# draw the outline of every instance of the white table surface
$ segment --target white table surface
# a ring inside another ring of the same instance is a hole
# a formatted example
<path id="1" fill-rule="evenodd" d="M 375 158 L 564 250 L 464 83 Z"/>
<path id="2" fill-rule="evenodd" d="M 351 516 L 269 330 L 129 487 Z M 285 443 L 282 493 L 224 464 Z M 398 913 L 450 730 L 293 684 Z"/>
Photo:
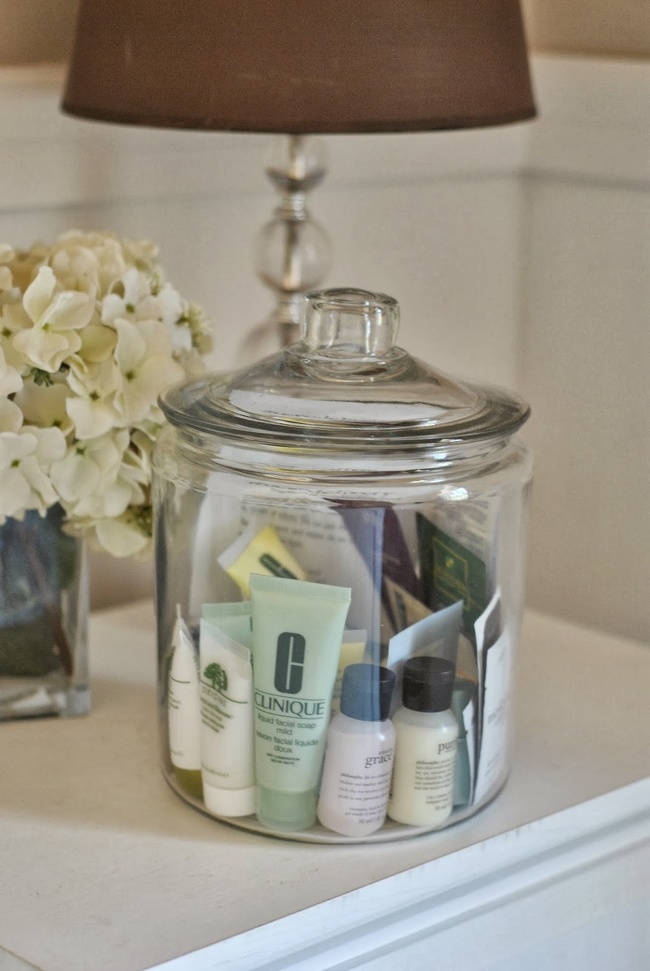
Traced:
<path id="1" fill-rule="evenodd" d="M 357 967 L 363 956 L 390 948 L 381 938 L 390 932 L 414 942 L 424 929 L 487 907 L 487 900 L 523 894 L 530 880 L 542 887 L 546 871 L 561 854 L 567 872 L 625 853 L 629 908 L 646 909 L 645 862 L 650 828 L 650 648 L 533 613 L 526 614 L 518 674 L 515 756 L 510 780 L 495 801 L 473 818 L 441 832 L 395 843 L 365 846 L 320 846 L 268 839 L 218 823 L 186 805 L 166 784 L 159 770 L 152 605 L 146 602 L 99 613 L 91 617 L 92 712 L 81 719 L 51 719 L 0 723 L 0 971 L 14 971 L 13 954 L 45 971 L 142 971 L 168 963 L 170 969 L 263 969 Z M 630 877 L 630 859 L 639 870 Z"/>

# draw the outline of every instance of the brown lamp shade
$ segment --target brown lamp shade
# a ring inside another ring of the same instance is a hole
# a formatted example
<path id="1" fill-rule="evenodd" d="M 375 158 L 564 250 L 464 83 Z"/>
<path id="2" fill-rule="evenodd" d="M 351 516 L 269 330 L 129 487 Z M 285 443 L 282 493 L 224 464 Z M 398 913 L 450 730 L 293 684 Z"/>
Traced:
<path id="1" fill-rule="evenodd" d="M 535 114 L 519 0 L 182 0 L 82 0 L 63 104 L 65 112 L 101 120 L 161 127 L 289 133 L 321 133 L 413 131 L 492 125 L 527 119 Z"/>

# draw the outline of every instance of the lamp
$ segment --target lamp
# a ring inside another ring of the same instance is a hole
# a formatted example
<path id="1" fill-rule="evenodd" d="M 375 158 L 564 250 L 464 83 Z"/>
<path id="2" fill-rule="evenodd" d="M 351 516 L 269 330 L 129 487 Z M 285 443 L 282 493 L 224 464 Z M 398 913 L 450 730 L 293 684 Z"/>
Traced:
<path id="1" fill-rule="evenodd" d="M 535 114 L 519 0 L 184 0 L 82 0 L 62 108 L 69 113 L 98 120 L 148 126 L 283 134 L 282 147 L 266 169 L 281 194 L 281 203 L 262 234 L 257 271 L 279 298 L 270 325 L 282 344 L 294 338 L 303 292 L 319 284 L 329 258 L 326 237 L 308 215 L 304 194 L 325 176 L 324 155 L 316 134 L 421 131 L 494 125 L 528 119 Z"/>

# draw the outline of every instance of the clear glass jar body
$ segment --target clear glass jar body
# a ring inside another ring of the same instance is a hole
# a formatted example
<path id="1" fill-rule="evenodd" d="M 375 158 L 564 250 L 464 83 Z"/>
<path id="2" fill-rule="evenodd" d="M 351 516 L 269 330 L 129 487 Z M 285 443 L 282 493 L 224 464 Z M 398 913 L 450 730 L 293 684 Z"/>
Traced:
<path id="1" fill-rule="evenodd" d="M 306 582 L 349 589 L 352 594 L 344 628 L 364 632 L 366 660 L 392 665 L 404 652 L 451 651 L 465 699 L 461 713 L 463 742 L 464 800 L 454 808 L 444 827 L 473 814 L 496 795 L 508 777 L 514 666 L 523 604 L 527 503 L 533 465 L 525 444 L 515 435 L 432 445 L 426 454 L 392 447 L 390 432 L 369 452 L 323 454 L 308 448 L 263 448 L 224 440 L 207 432 L 170 425 L 158 441 L 154 458 L 154 489 L 160 726 L 163 772 L 168 782 L 187 802 L 208 813 L 195 779 L 188 785 L 185 768 L 174 767 L 170 753 L 168 702 L 171 665 L 179 616 L 184 619 L 198 655 L 200 621 L 207 605 L 247 602 L 248 595 L 233 564 L 243 554 L 252 553 L 260 534 L 268 548 L 256 550 L 251 572 L 288 572 Z M 316 824 L 297 830 L 268 830 L 252 815 L 212 814 L 242 828 L 313 842 L 347 842 L 351 840 Z M 409 826 L 389 820 L 364 842 L 407 838 L 437 827 Z M 426 644 L 409 639 L 424 627 Z"/>

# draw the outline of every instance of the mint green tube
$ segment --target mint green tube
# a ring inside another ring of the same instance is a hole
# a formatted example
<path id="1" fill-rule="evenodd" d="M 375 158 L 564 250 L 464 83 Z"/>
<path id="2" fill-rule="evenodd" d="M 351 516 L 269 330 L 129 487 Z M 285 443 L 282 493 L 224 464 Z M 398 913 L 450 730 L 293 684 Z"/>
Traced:
<path id="1" fill-rule="evenodd" d="M 340 650 L 351 593 L 351 589 L 310 582 L 253 574 L 250 580 L 253 624 L 256 796 L 256 813 L 261 824 L 271 829 L 287 831 L 308 828 L 316 822 L 317 792 Z"/>
<path id="2" fill-rule="evenodd" d="M 251 605 L 250 600 L 231 603 L 207 603 L 202 605 L 202 618 L 215 625 L 234 640 L 250 649 L 252 644 Z"/>

